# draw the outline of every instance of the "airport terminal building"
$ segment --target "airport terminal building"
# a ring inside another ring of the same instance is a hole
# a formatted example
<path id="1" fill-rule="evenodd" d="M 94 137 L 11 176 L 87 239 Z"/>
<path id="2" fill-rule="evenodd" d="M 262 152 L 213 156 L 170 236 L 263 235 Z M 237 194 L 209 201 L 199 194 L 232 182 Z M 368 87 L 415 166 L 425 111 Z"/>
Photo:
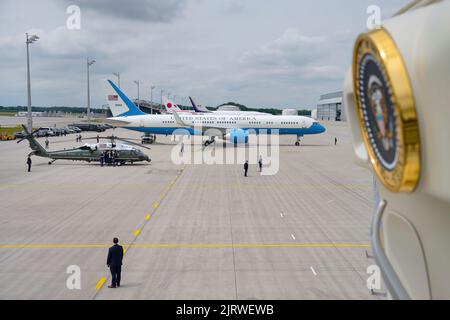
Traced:
<path id="1" fill-rule="evenodd" d="M 343 91 L 334 92 L 321 95 L 318 103 L 317 104 L 317 120 L 334 121 L 346 121 L 343 106 L 342 107 L 343 101 Z"/>

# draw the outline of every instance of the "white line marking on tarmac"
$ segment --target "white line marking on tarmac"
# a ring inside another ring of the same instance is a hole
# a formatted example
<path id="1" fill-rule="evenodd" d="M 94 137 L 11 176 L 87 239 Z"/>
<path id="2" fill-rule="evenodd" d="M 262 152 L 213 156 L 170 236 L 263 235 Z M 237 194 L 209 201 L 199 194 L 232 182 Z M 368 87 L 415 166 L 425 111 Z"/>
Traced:
<path id="1" fill-rule="evenodd" d="M 317 274 L 313 267 L 311 266 L 310 268 L 314 275 L 317 276 Z"/>
<path id="2" fill-rule="evenodd" d="M 292 239 L 295 240 L 297 239 L 295 237 L 292 233 L 291 235 Z"/>

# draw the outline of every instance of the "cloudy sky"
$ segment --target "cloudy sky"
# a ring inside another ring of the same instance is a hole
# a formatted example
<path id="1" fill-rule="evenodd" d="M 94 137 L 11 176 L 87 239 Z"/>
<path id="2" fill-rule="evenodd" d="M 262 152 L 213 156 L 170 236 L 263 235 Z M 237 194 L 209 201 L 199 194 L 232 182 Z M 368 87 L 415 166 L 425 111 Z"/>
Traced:
<path id="1" fill-rule="evenodd" d="M 31 64 L 33 105 L 46 106 L 66 105 L 71 106 L 86 106 L 86 56 L 98 61 L 91 68 L 91 102 L 93 106 L 100 106 L 106 103 L 99 80 L 106 78 L 114 79 L 113 72 L 121 72 L 122 89 L 133 99 L 138 95 L 133 80 L 141 80 L 141 98 L 150 99 L 150 86 L 155 84 L 154 99 L 159 101 L 160 88 L 177 95 L 177 102 L 187 104 L 186 97 L 191 94 L 204 104 L 213 106 L 230 101 L 236 101 L 251 107 L 310 108 L 315 105 L 320 94 L 341 89 L 345 71 L 350 65 L 353 42 L 359 33 L 366 30 L 367 6 L 374 4 L 380 6 L 383 20 L 407 4 L 407 0 L 126 0 L 0 0 L 0 105 L 26 105 L 26 57 L 25 32 L 36 34 L 42 39 L 31 45 Z M 70 15 L 67 11 L 68 5 L 78 5 L 81 10 L 81 30 L 68 30 L 66 22 Z"/>

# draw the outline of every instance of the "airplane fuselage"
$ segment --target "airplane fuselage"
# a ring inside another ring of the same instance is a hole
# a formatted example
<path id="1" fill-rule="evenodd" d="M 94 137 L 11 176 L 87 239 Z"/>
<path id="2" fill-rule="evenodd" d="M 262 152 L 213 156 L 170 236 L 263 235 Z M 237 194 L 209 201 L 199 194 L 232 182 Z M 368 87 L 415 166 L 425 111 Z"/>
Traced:
<path id="1" fill-rule="evenodd" d="M 176 129 L 184 129 L 188 130 L 190 134 L 199 134 L 203 133 L 209 128 L 214 127 L 230 131 L 238 129 L 247 130 L 252 130 L 257 134 L 261 131 L 269 133 L 277 133 L 281 135 L 295 135 L 299 136 L 324 133 L 326 129 L 316 121 L 308 117 L 300 116 L 284 116 L 262 115 L 244 115 L 240 114 L 228 115 L 206 114 L 179 114 L 182 121 L 189 127 L 181 126 L 170 113 L 165 115 L 143 115 L 109 118 L 119 126 L 132 130 L 146 133 L 171 135 Z M 190 127 L 195 125 L 195 129 Z"/>

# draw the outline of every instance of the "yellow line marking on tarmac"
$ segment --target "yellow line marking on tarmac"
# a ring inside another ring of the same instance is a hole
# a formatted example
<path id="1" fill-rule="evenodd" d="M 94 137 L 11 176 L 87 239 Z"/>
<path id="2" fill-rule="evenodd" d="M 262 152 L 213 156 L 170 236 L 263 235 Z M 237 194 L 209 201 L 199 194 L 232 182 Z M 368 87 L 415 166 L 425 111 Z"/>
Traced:
<path id="1" fill-rule="evenodd" d="M 95 290 L 99 290 L 103 287 L 104 283 L 108 280 L 107 279 L 106 277 L 102 277 L 98 282 L 95 288 L 97 289 Z"/>
<path id="2" fill-rule="evenodd" d="M 20 245 L 20 248 L 106 248 L 110 245 L 100 245 L 102 244 L 96 245 L 64 245 L 60 244 L 60 245 L 48 245 Z M 133 247 L 138 247 L 134 242 L 141 232 L 142 229 L 146 226 L 147 222 L 151 219 L 151 215 L 149 213 L 145 218 L 146 222 L 144 224 L 141 229 L 137 229 L 134 233 L 135 238 L 131 244 L 123 244 L 123 254 L 126 254 L 127 250 Z M 160 196 L 160 201 L 162 201 L 170 191 L 176 182 L 183 171 L 181 171 L 169 185 L 166 189 L 164 194 Z M 97 293 L 103 286 L 107 279 L 106 277 L 102 277 L 99 281 L 96 286 Z M 154 210 L 153 215 L 160 204 L 159 202 L 155 201 L 153 205 Z M 0 245 L 0 249 L 8 247 L 11 248 L 15 245 L 5 245 L 7 246 Z M 92 298 L 95 299 L 96 295 Z M 184 170 L 186 166 L 182 169 Z"/>
<path id="3" fill-rule="evenodd" d="M 370 248 L 369 244 L 334 243 L 310 243 L 286 244 L 280 243 L 282 244 L 124 244 L 127 248 Z M 17 244 L 15 245 L 0 245 L 0 249 L 73 249 L 80 248 L 84 249 L 93 248 L 109 248 L 111 244 Z"/>

